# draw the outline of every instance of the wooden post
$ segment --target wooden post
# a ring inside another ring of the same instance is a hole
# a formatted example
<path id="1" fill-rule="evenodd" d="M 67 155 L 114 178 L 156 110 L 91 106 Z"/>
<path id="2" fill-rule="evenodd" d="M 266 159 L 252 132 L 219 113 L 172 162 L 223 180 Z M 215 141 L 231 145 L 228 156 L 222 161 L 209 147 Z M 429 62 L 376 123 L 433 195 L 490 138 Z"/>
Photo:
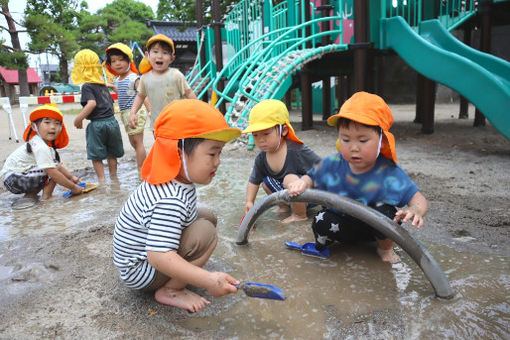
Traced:
<path id="1" fill-rule="evenodd" d="M 322 80 L 323 85 L 322 90 L 323 88 L 322 99 L 323 103 L 322 108 L 323 112 L 322 117 L 323 120 L 327 120 L 331 115 L 331 81 L 330 77 L 327 77 Z"/>
<path id="2" fill-rule="evenodd" d="M 356 0 L 354 3 L 354 11 L 355 15 L 354 26 L 355 45 L 350 47 L 354 47 L 354 73 L 355 91 L 362 91 L 367 89 L 367 82 L 366 78 L 367 74 L 367 46 L 365 46 L 368 42 L 368 5 L 367 0 Z"/>
<path id="3" fill-rule="evenodd" d="M 214 31 L 215 43 L 216 69 L 219 73 L 223 68 L 222 42 L 221 33 L 221 29 L 223 25 L 221 22 L 220 7 L 219 0 L 212 0 L 212 15 L 213 23 L 212 23 Z M 220 79 L 217 85 L 218 91 L 222 92 L 224 89 L 224 83 L 223 79 Z M 222 101 L 218 109 L 224 114 L 226 113 L 225 101 Z"/>
<path id="4" fill-rule="evenodd" d="M 313 114 L 312 110 L 313 106 L 312 97 L 312 88 L 311 77 L 305 65 L 302 69 L 301 74 L 301 89 L 302 111 L 302 130 L 308 130 L 313 128 Z"/>

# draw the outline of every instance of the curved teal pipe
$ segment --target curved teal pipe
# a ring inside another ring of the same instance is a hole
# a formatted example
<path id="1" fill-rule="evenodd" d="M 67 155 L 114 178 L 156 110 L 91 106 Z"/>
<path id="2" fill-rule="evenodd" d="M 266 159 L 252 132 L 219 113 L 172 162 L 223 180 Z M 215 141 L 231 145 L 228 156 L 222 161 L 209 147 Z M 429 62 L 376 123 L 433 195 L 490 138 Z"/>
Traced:
<path id="1" fill-rule="evenodd" d="M 436 296 L 446 299 L 450 299 L 455 295 L 445 275 L 438 264 L 432 256 L 422 244 L 411 236 L 407 230 L 380 213 L 354 200 L 331 193 L 319 190 L 312 189 L 308 189 L 298 196 L 290 197 L 288 190 L 280 191 L 267 196 L 256 203 L 245 216 L 240 226 L 235 244 L 243 245 L 248 243 L 248 235 L 256 219 L 269 208 L 275 205 L 294 202 L 303 202 L 312 203 L 336 209 L 361 220 L 390 238 L 404 250 L 418 265 L 422 270 L 434 288 Z"/>

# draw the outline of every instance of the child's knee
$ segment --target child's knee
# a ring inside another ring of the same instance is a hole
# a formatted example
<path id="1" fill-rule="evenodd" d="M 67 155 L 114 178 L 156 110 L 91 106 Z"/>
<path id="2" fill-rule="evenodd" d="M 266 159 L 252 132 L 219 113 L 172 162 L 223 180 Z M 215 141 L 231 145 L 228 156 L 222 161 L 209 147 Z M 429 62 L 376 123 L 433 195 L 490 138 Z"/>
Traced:
<path id="1" fill-rule="evenodd" d="M 203 207 L 199 206 L 197 209 L 197 216 L 200 220 L 200 218 L 207 220 L 213 224 L 215 227 L 217 224 L 217 218 L 213 211 L 205 207 Z"/>
<path id="2" fill-rule="evenodd" d="M 217 240 L 217 233 L 215 225 L 211 221 L 201 218 L 198 219 L 184 230 L 181 238 L 181 242 L 178 253 L 188 261 L 192 261 L 201 257 L 211 249 L 211 247 L 215 247 Z"/>

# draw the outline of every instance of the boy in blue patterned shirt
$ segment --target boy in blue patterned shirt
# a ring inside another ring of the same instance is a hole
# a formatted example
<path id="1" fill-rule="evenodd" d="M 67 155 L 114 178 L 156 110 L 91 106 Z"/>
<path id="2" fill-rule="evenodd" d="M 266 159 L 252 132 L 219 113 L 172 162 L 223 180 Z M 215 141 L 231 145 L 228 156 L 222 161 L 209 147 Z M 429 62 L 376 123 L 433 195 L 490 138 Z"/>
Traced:
<path id="1" fill-rule="evenodd" d="M 413 225 L 420 229 L 423 225 L 423 217 L 428 209 L 428 203 L 415 184 L 397 163 L 394 136 L 388 131 L 394 121 L 391 111 L 383 99 L 376 95 L 363 92 L 358 92 L 345 102 L 338 114 L 331 116 L 328 120 L 328 125 L 337 126 L 339 138 L 339 153 L 331 155 L 309 171 L 305 176 L 289 185 L 289 192 L 292 196 L 300 194 L 307 188 L 314 188 L 330 192 L 356 200 L 378 211 L 399 223 L 411 221 Z M 334 242 L 365 241 L 375 240 L 377 244 L 377 252 L 383 261 L 392 263 L 399 262 L 401 258 L 393 251 L 393 241 L 367 224 L 349 215 L 330 208 L 325 208 L 315 216 L 312 226 L 317 250 L 323 250 Z"/>

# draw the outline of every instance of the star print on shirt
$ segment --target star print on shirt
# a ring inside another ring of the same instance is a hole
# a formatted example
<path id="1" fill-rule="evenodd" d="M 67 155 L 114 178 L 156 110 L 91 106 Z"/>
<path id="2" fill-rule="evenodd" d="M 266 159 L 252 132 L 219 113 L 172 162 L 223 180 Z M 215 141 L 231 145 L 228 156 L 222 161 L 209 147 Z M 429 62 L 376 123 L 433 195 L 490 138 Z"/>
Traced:
<path id="1" fill-rule="evenodd" d="M 336 233 L 337 232 L 339 231 L 339 224 L 337 223 L 338 224 L 331 223 L 331 228 L 329 230 Z"/>
<path id="2" fill-rule="evenodd" d="M 321 244 L 325 244 L 327 240 L 329 240 L 327 236 L 320 236 L 320 234 L 317 238 L 317 242 L 319 242 Z"/>
<path id="3" fill-rule="evenodd" d="M 325 212 L 323 211 L 321 212 L 320 212 L 316 215 L 315 220 L 317 222 L 322 221 L 320 220 L 324 220 L 324 216 Z"/>

